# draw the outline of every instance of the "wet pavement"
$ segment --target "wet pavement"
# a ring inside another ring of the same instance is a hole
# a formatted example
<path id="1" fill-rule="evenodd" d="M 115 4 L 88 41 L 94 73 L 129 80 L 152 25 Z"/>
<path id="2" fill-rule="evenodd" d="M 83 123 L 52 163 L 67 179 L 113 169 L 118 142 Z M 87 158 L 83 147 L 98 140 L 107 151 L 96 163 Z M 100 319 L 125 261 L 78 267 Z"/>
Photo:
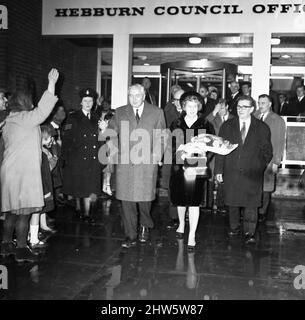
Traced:
<path id="1" fill-rule="evenodd" d="M 57 233 L 48 240 L 49 245 L 36 263 L 18 264 L 11 259 L 0 260 L 0 264 L 8 267 L 8 290 L 0 290 L 0 299 L 61 299 L 104 300 L 128 299 L 137 300 L 183 300 L 194 299 L 199 300 L 234 299 L 305 299 L 305 276 L 295 280 L 298 275 L 293 269 L 298 265 L 305 265 L 305 232 L 280 232 L 276 222 L 286 216 L 303 217 L 305 202 L 285 199 L 274 199 L 272 212 L 266 224 L 259 227 L 257 235 L 259 241 L 254 245 L 245 245 L 241 237 L 227 237 L 228 217 L 224 214 L 202 210 L 197 231 L 197 243 L 195 253 L 188 253 L 186 249 L 187 239 L 175 239 L 175 230 L 167 230 L 168 216 L 168 203 L 166 198 L 160 198 L 154 203 L 153 210 L 155 226 L 149 243 L 128 249 L 122 249 L 120 245 L 124 237 L 120 214 L 120 203 L 116 200 L 98 199 L 94 214 L 97 219 L 97 225 L 88 225 L 77 219 L 72 207 L 59 207 L 55 214 Z M 294 286 L 295 282 L 304 287 L 298 290 Z"/>

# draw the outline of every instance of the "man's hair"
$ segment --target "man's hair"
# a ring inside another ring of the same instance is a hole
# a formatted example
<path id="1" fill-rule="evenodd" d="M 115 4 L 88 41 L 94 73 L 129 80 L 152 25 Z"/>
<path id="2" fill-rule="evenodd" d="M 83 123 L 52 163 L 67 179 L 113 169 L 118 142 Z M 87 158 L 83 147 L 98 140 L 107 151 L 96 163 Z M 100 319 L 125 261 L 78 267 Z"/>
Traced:
<path id="1" fill-rule="evenodd" d="M 130 93 L 131 89 L 135 88 L 140 90 L 143 94 L 145 94 L 145 90 L 144 86 L 143 86 L 140 84 L 132 84 L 128 89 L 128 94 Z"/>
<path id="2" fill-rule="evenodd" d="M 241 86 L 242 88 L 242 86 L 247 85 L 250 89 L 251 87 L 251 83 L 248 81 L 246 81 L 242 83 Z"/>
<path id="3" fill-rule="evenodd" d="M 251 107 L 255 107 L 255 102 L 253 98 L 249 96 L 244 95 L 240 97 L 239 97 L 237 101 L 237 103 L 240 101 L 245 101 L 245 100 L 250 102 Z"/>
<path id="4" fill-rule="evenodd" d="M 261 94 L 260 96 L 259 94 L 259 99 L 262 98 L 267 98 L 271 104 L 272 102 L 272 98 L 267 94 Z"/>
<path id="5" fill-rule="evenodd" d="M 54 136 L 55 131 L 53 127 L 51 125 L 45 124 L 40 126 L 41 131 L 41 135 L 44 136 Z"/>
<path id="6" fill-rule="evenodd" d="M 208 92 L 208 87 L 204 85 L 200 85 L 199 91 L 202 87 L 203 88 L 206 89 Z"/>
<path id="7" fill-rule="evenodd" d="M 296 85 L 296 90 L 299 88 L 301 88 L 305 90 L 305 86 L 303 85 L 298 85 L 297 87 Z"/>

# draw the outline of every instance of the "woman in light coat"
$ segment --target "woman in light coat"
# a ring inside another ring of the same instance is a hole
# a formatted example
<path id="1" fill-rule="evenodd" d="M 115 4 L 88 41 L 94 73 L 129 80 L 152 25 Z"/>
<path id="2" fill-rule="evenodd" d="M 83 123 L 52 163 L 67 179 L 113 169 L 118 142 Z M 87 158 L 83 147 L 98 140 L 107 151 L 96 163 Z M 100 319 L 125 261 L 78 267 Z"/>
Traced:
<path id="1" fill-rule="evenodd" d="M 58 99 L 55 95 L 55 87 L 58 77 L 58 70 L 52 69 L 48 76 L 49 83 L 47 88 L 38 104 L 38 107 L 33 109 L 32 102 L 30 95 L 23 92 L 17 92 L 13 94 L 9 101 L 9 107 L 10 113 L 6 119 L 5 125 L 3 129 L 4 151 L 3 162 L 1 168 L 1 184 L 2 212 L 6 213 L 3 231 L 3 239 L 0 252 L 2 256 L 7 256 L 12 254 L 16 254 L 16 261 L 33 261 L 34 255 L 27 246 L 27 239 L 29 223 L 29 219 L 32 213 L 41 211 L 44 204 L 41 173 L 41 160 L 42 154 L 40 124 L 44 122 L 51 112 L 55 105 Z M 16 229 L 17 241 L 17 247 L 15 252 L 12 240 L 14 229 Z"/>

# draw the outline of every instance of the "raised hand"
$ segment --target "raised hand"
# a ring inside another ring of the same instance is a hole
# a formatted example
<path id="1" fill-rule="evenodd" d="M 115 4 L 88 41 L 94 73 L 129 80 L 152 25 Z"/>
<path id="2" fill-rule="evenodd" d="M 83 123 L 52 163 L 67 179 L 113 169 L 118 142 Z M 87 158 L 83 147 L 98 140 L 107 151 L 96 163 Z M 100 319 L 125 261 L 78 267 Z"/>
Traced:
<path id="1" fill-rule="evenodd" d="M 57 82 L 59 75 L 59 73 L 57 69 L 53 68 L 52 68 L 49 73 L 48 76 L 48 78 L 49 82 L 53 82 L 55 84 Z"/>

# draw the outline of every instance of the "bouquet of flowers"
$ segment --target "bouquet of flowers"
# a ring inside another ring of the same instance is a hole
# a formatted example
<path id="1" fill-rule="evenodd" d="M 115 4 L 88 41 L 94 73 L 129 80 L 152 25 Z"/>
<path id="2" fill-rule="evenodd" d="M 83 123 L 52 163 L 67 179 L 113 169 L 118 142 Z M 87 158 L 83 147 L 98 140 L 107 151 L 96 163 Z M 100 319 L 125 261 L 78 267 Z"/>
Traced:
<path id="1" fill-rule="evenodd" d="M 229 141 L 215 135 L 207 134 L 200 134 L 197 136 L 192 138 L 190 142 L 184 145 L 180 145 L 177 151 L 182 151 L 181 159 L 193 157 L 195 153 L 198 157 L 204 157 L 206 152 L 211 152 L 216 153 L 222 155 L 226 155 L 230 153 L 237 148 L 238 144 L 231 144 Z"/>

